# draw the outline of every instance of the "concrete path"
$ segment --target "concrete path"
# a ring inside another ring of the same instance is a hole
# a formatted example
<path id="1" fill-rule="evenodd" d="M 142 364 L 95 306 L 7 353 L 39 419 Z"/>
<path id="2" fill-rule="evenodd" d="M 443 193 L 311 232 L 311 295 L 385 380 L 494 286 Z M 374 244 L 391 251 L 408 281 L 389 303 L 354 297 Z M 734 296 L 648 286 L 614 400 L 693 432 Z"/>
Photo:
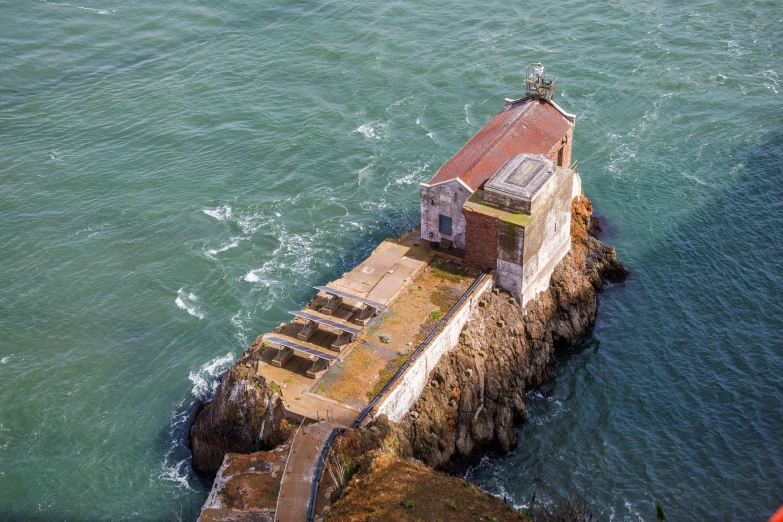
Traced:
<path id="1" fill-rule="evenodd" d="M 293 441 L 280 487 L 278 504 L 275 518 L 275 522 L 306 522 L 308 513 L 312 484 L 316 468 L 318 455 L 332 430 L 339 425 L 323 421 L 316 423 L 303 425 Z"/>

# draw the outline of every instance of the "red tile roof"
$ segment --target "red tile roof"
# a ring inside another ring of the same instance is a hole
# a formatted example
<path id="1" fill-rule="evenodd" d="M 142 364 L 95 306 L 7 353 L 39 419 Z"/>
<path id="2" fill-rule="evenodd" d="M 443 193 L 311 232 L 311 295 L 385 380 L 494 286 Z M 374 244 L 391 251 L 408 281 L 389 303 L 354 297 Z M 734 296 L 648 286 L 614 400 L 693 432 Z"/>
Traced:
<path id="1" fill-rule="evenodd" d="M 508 160 L 521 153 L 533 153 L 548 154 L 573 127 L 573 123 L 560 111 L 544 100 L 527 98 L 506 106 L 497 114 L 462 147 L 450 160 L 443 165 L 428 183 L 430 185 L 459 178 L 473 190 L 477 190 L 503 166 Z"/>

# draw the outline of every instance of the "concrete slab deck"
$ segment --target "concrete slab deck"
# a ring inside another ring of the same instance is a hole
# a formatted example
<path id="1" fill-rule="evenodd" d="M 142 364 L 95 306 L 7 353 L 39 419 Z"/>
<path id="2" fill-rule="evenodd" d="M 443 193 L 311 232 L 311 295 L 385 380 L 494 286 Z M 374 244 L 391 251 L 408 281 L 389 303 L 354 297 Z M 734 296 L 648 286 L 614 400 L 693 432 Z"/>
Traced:
<path id="1" fill-rule="evenodd" d="M 297 434 L 291 446 L 287 463 L 281 482 L 278 503 L 275 518 L 276 522 L 306 522 L 308 513 L 312 484 L 316 467 L 318 455 L 331 432 L 337 425 L 327 422 L 317 422 L 311 424 L 303 425 Z"/>

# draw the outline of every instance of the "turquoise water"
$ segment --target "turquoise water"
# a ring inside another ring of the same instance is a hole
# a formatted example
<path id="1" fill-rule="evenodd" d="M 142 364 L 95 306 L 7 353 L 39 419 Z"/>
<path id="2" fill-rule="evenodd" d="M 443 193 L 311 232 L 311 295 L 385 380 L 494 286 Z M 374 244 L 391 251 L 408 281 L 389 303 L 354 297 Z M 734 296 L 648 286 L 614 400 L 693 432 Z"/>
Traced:
<path id="1" fill-rule="evenodd" d="M 610 225 L 606 237 L 633 273 L 629 282 L 604 294 L 595 334 L 578 349 L 562 354 L 556 387 L 530 397 L 530 422 L 520 429 L 520 447 L 511 454 L 486 460 L 470 476 L 487 490 L 525 506 L 535 488 L 588 488 L 603 513 L 614 520 L 654 520 L 654 500 L 661 500 L 671 520 L 762 520 L 782 502 L 783 480 L 783 269 L 783 111 L 781 107 L 783 12 L 776 2 L 563 2 L 511 4 L 500 2 L 174 2 L 75 0 L 0 2 L 0 426 L 0 520 L 174 520 L 176 512 L 194 520 L 209 488 L 190 471 L 185 429 L 195 401 L 209 397 L 218 376 L 256 335 L 274 326 L 312 294 L 311 286 L 338 277 L 379 242 L 418 221 L 418 187 L 502 106 L 502 98 L 520 96 L 524 64 L 542 60 L 559 79 L 558 102 L 578 116 L 574 149 L 586 192 Z"/>

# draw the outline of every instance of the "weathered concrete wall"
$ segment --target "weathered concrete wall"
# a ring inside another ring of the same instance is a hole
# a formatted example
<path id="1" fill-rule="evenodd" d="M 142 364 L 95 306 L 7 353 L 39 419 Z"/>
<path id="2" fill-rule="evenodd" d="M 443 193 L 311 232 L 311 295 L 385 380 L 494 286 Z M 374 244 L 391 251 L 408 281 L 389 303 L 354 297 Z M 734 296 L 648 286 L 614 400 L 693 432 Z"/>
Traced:
<path id="1" fill-rule="evenodd" d="M 522 307 L 540 292 L 546 290 L 553 270 L 570 248 L 571 201 L 575 183 L 573 170 L 558 168 L 555 178 L 557 189 L 547 201 L 542 203 L 533 220 L 525 229 L 524 256 L 522 267 L 522 277 L 521 298 L 512 292 L 520 301 Z"/>
<path id="2" fill-rule="evenodd" d="M 421 394 L 429 381 L 429 373 L 437 364 L 443 355 L 458 345 L 460 333 L 474 313 L 483 294 L 493 288 L 494 280 L 489 276 L 466 300 L 448 322 L 442 332 L 437 335 L 408 368 L 389 392 L 380 400 L 376 411 L 378 415 L 386 414 L 390 420 L 398 422 L 403 418 Z"/>
<path id="3" fill-rule="evenodd" d="M 495 268 L 497 264 L 498 226 L 498 220 L 492 216 L 472 211 L 466 207 L 463 210 L 467 226 L 466 235 L 466 251 L 465 262 L 468 266 L 480 269 L 489 268 Z"/>
<path id="4" fill-rule="evenodd" d="M 521 302 L 523 287 L 523 261 L 527 232 L 525 227 L 503 221 L 499 225 L 497 272 L 496 276 L 498 286 L 508 291 Z"/>
<path id="5" fill-rule="evenodd" d="M 581 196 L 582 192 L 582 187 L 581 178 L 578 173 L 579 172 L 575 172 L 572 181 L 572 199 Z"/>
<path id="6" fill-rule="evenodd" d="M 443 239 L 451 240 L 454 247 L 461 250 L 465 250 L 466 240 L 466 225 L 465 218 L 462 212 L 462 206 L 472 193 L 469 188 L 457 179 L 434 185 L 420 184 L 421 221 L 421 238 L 428 241 L 439 242 Z M 439 215 L 452 217 L 453 224 L 452 235 L 441 234 L 439 227 Z"/>

